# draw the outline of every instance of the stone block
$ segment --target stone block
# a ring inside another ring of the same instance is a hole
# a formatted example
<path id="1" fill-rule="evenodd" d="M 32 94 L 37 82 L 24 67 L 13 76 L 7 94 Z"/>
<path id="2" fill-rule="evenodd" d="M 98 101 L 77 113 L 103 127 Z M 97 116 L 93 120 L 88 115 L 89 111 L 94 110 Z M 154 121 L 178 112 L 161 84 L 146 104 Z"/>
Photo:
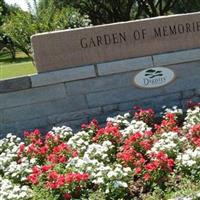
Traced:
<path id="1" fill-rule="evenodd" d="M 123 60 L 111 62 L 99 64 L 97 64 L 98 74 L 101 76 L 106 75 L 119 73 L 133 71 L 134 71 L 143 69 L 154 66 L 153 65 L 152 59 L 149 55 L 148 57 L 136 58 Z"/>
<path id="2" fill-rule="evenodd" d="M 3 118 L 4 122 L 22 121 L 25 120 L 39 118 L 43 116 L 50 116 L 50 115 L 66 113 L 85 109 L 87 108 L 87 103 L 86 105 L 85 97 L 81 95 L 77 96 L 72 96 L 53 101 L 49 101 L 36 104 L 32 104 L 23 106 L 19 106 L 14 108 L 5 109 Z"/>
<path id="3" fill-rule="evenodd" d="M 12 92 L 20 90 L 29 89 L 31 86 L 30 78 L 28 77 L 22 77 L 18 78 L 11 79 L 0 81 L 0 93 L 5 93 Z"/>
<path id="4" fill-rule="evenodd" d="M 154 64 L 156 66 L 161 66 L 174 64 L 179 63 L 190 62 L 200 60 L 200 49 L 198 48 L 199 49 L 186 50 L 177 52 L 169 53 L 164 54 L 156 55 L 153 56 Z"/>
<path id="5" fill-rule="evenodd" d="M 172 94 L 169 94 L 161 96 L 157 96 L 152 98 L 147 98 L 149 97 L 140 100 L 134 101 L 132 101 L 124 103 L 119 104 L 119 110 L 122 111 L 126 112 L 133 111 L 133 107 L 135 106 L 139 106 L 143 108 L 151 108 L 157 111 L 160 111 L 164 105 L 167 106 L 178 106 L 180 105 L 181 93 L 176 93 Z"/>
<path id="6" fill-rule="evenodd" d="M 163 87 L 163 88 L 166 92 L 167 93 L 183 91 L 191 90 L 196 88 L 199 87 L 200 81 L 199 75 L 197 74 L 193 76 L 177 77 L 177 79 L 175 81 L 170 84 Z"/>
<path id="7" fill-rule="evenodd" d="M 0 131 L 0 138 L 1 138 L 5 137 L 8 133 L 12 133 L 15 134 L 16 132 L 15 123 L 10 123 L 2 124 L 1 122 Z"/>
<path id="8" fill-rule="evenodd" d="M 200 89 L 196 89 L 195 92 L 196 95 L 200 96 Z"/>
<path id="9" fill-rule="evenodd" d="M 15 122 L 15 126 L 16 130 L 18 133 L 19 135 L 21 130 L 21 135 L 23 135 L 24 131 L 32 131 L 37 128 L 38 129 L 40 130 L 41 127 L 46 127 L 48 126 L 48 122 L 47 117 L 40 117 L 42 118 L 38 118 L 29 120 L 19 121 Z"/>
<path id="10" fill-rule="evenodd" d="M 156 112 L 161 111 L 163 106 L 170 107 L 176 106 L 180 107 L 181 105 L 181 97 L 182 99 L 181 93 L 173 93 L 175 94 L 170 94 L 162 96 L 158 96 L 157 98 L 149 98 L 145 99 L 142 101 L 137 103 L 137 105 L 141 106 L 145 108 L 151 108 L 155 110 Z"/>
<path id="11" fill-rule="evenodd" d="M 182 92 L 182 97 L 183 99 L 192 98 L 193 97 L 195 93 L 194 90 L 187 90 Z"/>
<path id="12" fill-rule="evenodd" d="M 94 77 L 96 76 L 94 66 L 92 65 L 88 66 L 86 66 L 69 69 L 61 70 L 52 72 L 48 72 L 40 74 L 35 75 L 30 77 L 32 85 L 32 87 L 36 87 L 41 86 L 54 84 L 59 83 L 66 82 L 83 79 Z"/>
<path id="13" fill-rule="evenodd" d="M 93 93 L 86 95 L 87 96 L 87 100 L 89 107 L 105 106 L 105 105 L 121 103 L 131 101 L 137 100 L 149 97 L 155 97 L 159 95 L 165 94 L 163 88 L 149 89 L 149 90 L 137 88 L 133 86 L 131 87 L 127 87 L 125 88 L 112 90 L 103 92 Z"/>
<path id="14" fill-rule="evenodd" d="M 191 62 L 185 63 L 179 63 L 171 65 L 167 65 L 166 67 L 168 67 L 172 69 L 175 73 L 178 78 L 181 77 L 181 78 L 184 77 L 188 77 L 196 75 L 200 73 L 200 60 L 198 61 Z"/>
<path id="15" fill-rule="evenodd" d="M 131 102 L 121 103 L 119 105 L 119 110 L 122 111 L 126 111 L 124 112 L 131 111 L 133 108 L 133 106 L 136 106 L 134 102 L 133 101 L 129 101 Z"/>
<path id="16" fill-rule="evenodd" d="M 129 86 L 133 84 L 133 81 L 134 73 L 125 73 L 118 75 L 113 75 L 109 76 L 99 77 L 92 79 L 83 80 L 71 82 L 65 84 L 66 88 L 68 94 L 86 94 L 95 92 L 100 91 L 110 90 L 118 88 L 121 88 Z"/>
<path id="17" fill-rule="evenodd" d="M 84 110 L 73 112 L 66 113 L 60 114 L 52 115 L 48 117 L 48 120 L 50 124 L 59 123 L 65 121 L 63 122 L 79 119 L 93 115 L 100 115 L 102 112 L 101 108 L 99 107 L 97 108 L 96 108 Z"/>
<path id="18" fill-rule="evenodd" d="M 169 68 L 173 70 L 175 74 L 175 80 L 169 84 L 163 87 L 167 93 L 171 93 L 175 92 L 191 90 L 199 87 L 200 81 L 199 77 L 200 71 L 200 61 L 195 61 L 197 62 L 185 63 L 166 66 Z"/>
<path id="19" fill-rule="evenodd" d="M 104 113 L 112 112 L 117 111 L 118 111 L 118 104 L 113 104 L 115 105 L 111 105 L 103 106 L 102 108 Z"/>
<path id="20" fill-rule="evenodd" d="M 0 110 L 0 127 L 1 129 L 1 125 L 3 122 L 4 110 Z"/>
<path id="21" fill-rule="evenodd" d="M 52 85 L 44 87 L 35 88 L 9 93 L 4 94 L 0 94 L 0 109 L 3 108 L 18 107 L 16 106 L 28 105 L 41 102 L 54 100 L 62 98 L 64 98 L 66 95 L 64 84 L 59 84 L 55 85 Z"/>

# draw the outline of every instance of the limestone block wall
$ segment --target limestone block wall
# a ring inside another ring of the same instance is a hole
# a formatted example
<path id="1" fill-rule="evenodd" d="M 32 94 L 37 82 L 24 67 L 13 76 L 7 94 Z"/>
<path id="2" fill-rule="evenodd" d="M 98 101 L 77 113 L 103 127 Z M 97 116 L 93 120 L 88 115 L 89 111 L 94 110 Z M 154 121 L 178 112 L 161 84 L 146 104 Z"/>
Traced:
<path id="1" fill-rule="evenodd" d="M 128 111 L 135 105 L 140 105 L 146 107 L 152 107 L 159 112 L 162 105 L 172 106 L 176 105 L 180 106 L 184 105 L 187 100 L 192 99 L 198 101 L 200 100 L 200 49 L 192 49 L 190 50 L 180 51 L 157 55 L 116 61 L 94 65 L 84 66 L 79 66 L 68 69 L 7 80 L 0 81 L 0 134 L 2 136 L 9 132 L 18 133 L 20 136 L 24 130 L 31 130 L 38 127 L 42 130 L 48 130 L 53 126 L 57 126 L 66 125 L 76 129 L 83 123 L 86 123 L 93 118 L 97 118 L 101 123 L 105 122 L 106 117 L 118 114 L 119 113 Z M 151 89 L 143 89 L 135 86 L 133 80 L 135 75 L 141 70 L 151 67 L 160 67 L 162 66 L 167 67 L 173 70 L 176 75 L 176 79 L 168 85 L 159 88 Z"/>

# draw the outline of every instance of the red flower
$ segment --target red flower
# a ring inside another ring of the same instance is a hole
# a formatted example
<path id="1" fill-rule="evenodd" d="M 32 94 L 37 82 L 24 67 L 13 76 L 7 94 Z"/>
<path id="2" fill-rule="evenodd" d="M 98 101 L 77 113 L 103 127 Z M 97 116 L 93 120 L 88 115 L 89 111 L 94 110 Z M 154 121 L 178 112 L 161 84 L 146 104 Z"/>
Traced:
<path id="1" fill-rule="evenodd" d="M 145 173 L 143 177 L 145 181 L 147 181 L 151 178 L 150 174 L 146 173 L 146 175 Z"/>
<path id="2" fill-rule="evenodd" d="M 59 174 L 55 171 L 51 171 L 48 175 L 48 179 L 51 179 L 56 180 L 58 178 Z"/>
<path id="3" fill-rule="evenodd" d="M 175 164 L 174 160 L 172 159 L 168 159 L 167 162 L 169 168 L 173 168 Z"/>
<path id="4" fill-rule="evenodd" d="M 141 167 L 137 167 L 136 169 L 135 167 L 135 172 L 136 174 L 140 174 L 142 170 Z"/>
<path id="5" fill-rule="evenodd" d="M 160 151 L 155 155 L 156 157 L 157 158 L 162 160 L 166 160 L 168 156 L 166 155 L 168 154 L 163 153 L 165 152 Z"/>
<path id="6" fill-rule="evenodd" d="M 35 175 L 39 175 L 41 172 L 40 168 L 36 166 L 35 165 L 32 169 L 32 173 L 37 174 Z"/>
<path id="7" fill-rule="evenodd" d="M 19 156 L 24 152 L 25 148 L 25 144 L 21 144 L 19 148 L 18 155 Z"/>
<path id="8" fill-rule="evenodd" d="M 139 143 L 142 148 L 146 150 L 150 150 L 151 149 L 151 145 L 149 141 L 150 140 L 144 140 Z"/>
<path id="9" fill-rule="evenodd" d="M 82 173 L 68 173 L 67 175 L 66 173 L 65 179 L 66 183 L 77 182 L 83 181 L 87 181 L 89 177 L 89 174 L 85 173 L 81 174 Z"/>
<path id="10" fill-rule="evenodd" d="M 56 171 L 52 171 L 50 172 L 49 173 L 47 179 L 48 177 L 48 179 L 46 183 L 46 186 L 47 188 L 56 189 L 63 186 L 65 183 L 65 176 L 63 175 L 58 174 Z"/>
<path id="11" fill-rule="evenodd" d="M 71 199 L 71 195 L 69 193 L 65 193 L 64 195 L 64 199 L 66 200 L 70 200 Z"/>
<path id="12" fill-rule="evenodd" d="M 73 151 L 72 153 L 72 157 L 77 157 L 78 156 L 78 152 L 77 151 Z"/>
<path id="13" fill-rule="evenodd" d="M 112 123 L 108 122 L 105 128 L 103 128 L 99 129 L 97 133 L 96 132 L 96 136 L 92 139 L 95 141 L 109 140 L 114 143 L 119 143 L 122 135 L 119 130 L 119 127 L 118 126 L 114 126 Z"/>
<path id="14" fill-rule="evenodd" d="M 45 146 L 41 147 L 39 151 L 41 153 L 39 154 L 45 155 L 47 153 L 49 148 L 47 147 L 49 146 Z"/>
<path id="15" fill-rule="evenodd" d="M 146 170 L 150 172 L 153 171 L 157 170 L 157 169 L 159 166 L 159 162 L 157 161 L 155 161 L 151 163 L 148 163 L 145 167 Z"/>
<path id="16" fill-rule="evenodd" d="M 46 140 L 52 139 L 53 137 L 54 136 L 50 133 L 47 133 L 45 137 Z"/>
<path id="17" fill-rule="evenodd" d="M 197 124 L 192 127 L 190 129 L 187 135 L 186 135 L 189 141 L 193 144 L 198 147 L 200 147 L 200 124 Z"/>
<path id="18" fill-rule="evenodd" d="M 39 175 L 33 174 L 32 174 L 28 176 L 27 179 L 28 181 L 35 185 L 37 185 L 39 183 L 38 176 Z"/>
<path id="19" fill-rule="evenodd" d="M 24 131 L 24 137 L 28 137 L 30 134 L 28 131 Z"/>
<path id="20" fill-rule="evenodd" d="M 64 156 L 62 155 L 58 157 L 59 164 L 60 163 L 65 163 L 67 160 L 68 159 Z"/>
<path id="21" fill-rule="evenodd" d="M 74 181 L 74 177 L 72 173 L 68 173 L 67 175 L 66 173 L 65 179 L 66 183 L 70 183 Z"/>
<path id="22" fill-rule="evenodd" d="M 52 166 L 50 165 L 45 165 L 41 167 L 42 172 L 46 172 L 50 170 L 51 168 L 52 170 Z"/>
<path id="23" fill-rule="evenodd" d="M 51 154 L 47 156 L 47 160 L 52 163 L 57 163 L 57 158 L 55 154 Z"/>
<path id="24" fill-rule="evenodd" d="M 134 109 L 135 110 L 134 117 L 136 120 L 140 120 L 143 121 L 148 124 L 152 124 L 151 123 L 155 115 L 155 113 L 151 108 L 145 109 L 143 109 L 139 107 L 135 106 Z"/>

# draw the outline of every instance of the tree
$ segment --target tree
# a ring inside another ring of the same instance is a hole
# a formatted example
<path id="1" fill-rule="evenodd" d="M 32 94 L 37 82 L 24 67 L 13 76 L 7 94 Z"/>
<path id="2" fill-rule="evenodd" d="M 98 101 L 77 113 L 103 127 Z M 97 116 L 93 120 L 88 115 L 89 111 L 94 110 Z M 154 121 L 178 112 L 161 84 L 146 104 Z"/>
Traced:
<path id="1" fill-rule="evenodd" d="M 15 45 L 15 47 L 19 49 L 25 53 L 26 55 L 30 57 L 31 48 L 30 41 L 30 36 L 36 33 L 36 25 L 32 16 L 30 13 L 20 10 L 20 11 L 15 12 L 10 14 L 6 19 L 6 22 L 2 25 L 2 29 L 7 36 L 10 37 Z"/>
<path id="2" fill-rule="evenodd" d="M 6 17 L 9 15 L 11 10 L 12 10 L 12 6 L 10 7 L 3 1 L 5 0 L 0 0 L 0 47 L 1 45 L 0 52 L 5 46 L 8 49 L 11 54 L 13 60 L 14 59 L 15 59 L 16 52 L 14 44 L 11 38 L 4 33 L 3 32 L 1 27 L 5 21 Z"/>
<path id="3" fill-rule="evenodd" d="M 10 37 L 6 35 L 2 32 L 0 32 L 0 51 L 5 47 L 8 49 L 11 54 L 12 59 L 15 59 L 16 55 L 16 51 L 15 46 L 13 42 Z"/>
<path id="4" fill-rule="evenodd" d="M 5 22 L 2 26 L 2 29 L 5 34 L 10 37 L 15 45 L 15 47 L 19 49 L 24 52 L 27 56 L 31 57 L 31 43 L 30 39 L 33 34 L 56 30 L 60 30 L 68 28 L 73 28 L 83 26 L 89 26 L 90 20 L 85 16 L 83 16 L 77 11 L 73 8 L 66 8 L 59 9 L 54 6 L 56 5 L 51 4 L 51 0 L 47 8 L 40 9 L 36 1 L 34 1 L 35 3 L 33 8 L 29 7 L 31 12 L 25 12 L 20 9 L 13 12 L 7 17 Z"/>
<path id="5" fill-rule="evenodd" d="M 47 1 L 52 1 L 55 6 L 60 9 L 64 7 L 68 7 L 70 6 L 75 8 L 79 10 L 81 14 L 85 14 L 88 15 L 94 25 L 110 23 L 122 21 L 127 21 L 132 19 L 136 19 L 150 17 L 160 16 L 165 15 L 170 13 L 172 9 L 180 0 L 73 0 L 75 1 L 67 0 L 40 0 L 40 5 L 47 5 Z"/>
<path id="6" fill-rule="evenodd" d="M 88 15 L 91 20 L 93 25 L 101 24 L 110 23 L 121 21 L 126 21 L 131 19 L 132 17 L 132 12 L 133 8 L 136 8 L 136 0 L 76 0 L 72 1 L 68 0 L 60 0 L 62 1 L 57 0 L 53 0 L 55 5 L 59 8 L 63 6 L 71 6 L 80 11 L 80 13 L 84 15 Z"/>

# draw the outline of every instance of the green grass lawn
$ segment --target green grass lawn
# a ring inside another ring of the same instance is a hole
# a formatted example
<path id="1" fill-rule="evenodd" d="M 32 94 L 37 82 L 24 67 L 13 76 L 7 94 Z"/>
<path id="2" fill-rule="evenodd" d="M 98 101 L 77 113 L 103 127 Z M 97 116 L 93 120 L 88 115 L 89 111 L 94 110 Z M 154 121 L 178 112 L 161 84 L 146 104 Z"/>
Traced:
<path id="1" fill-rule="evenodd" d="M 3 52 L 1 53 L 0 54 L 0 79 L 7 79 L 15 77 L 23 76 L 27 75 L 34 74 L 37 72 L 35 67 L 33 64 L 31 59 L 27 57 L 24 53 L 20 52 L 17 53 L 16 58 L 15 60 L 12 60 L 9 53 L 7 52 Z"/>

